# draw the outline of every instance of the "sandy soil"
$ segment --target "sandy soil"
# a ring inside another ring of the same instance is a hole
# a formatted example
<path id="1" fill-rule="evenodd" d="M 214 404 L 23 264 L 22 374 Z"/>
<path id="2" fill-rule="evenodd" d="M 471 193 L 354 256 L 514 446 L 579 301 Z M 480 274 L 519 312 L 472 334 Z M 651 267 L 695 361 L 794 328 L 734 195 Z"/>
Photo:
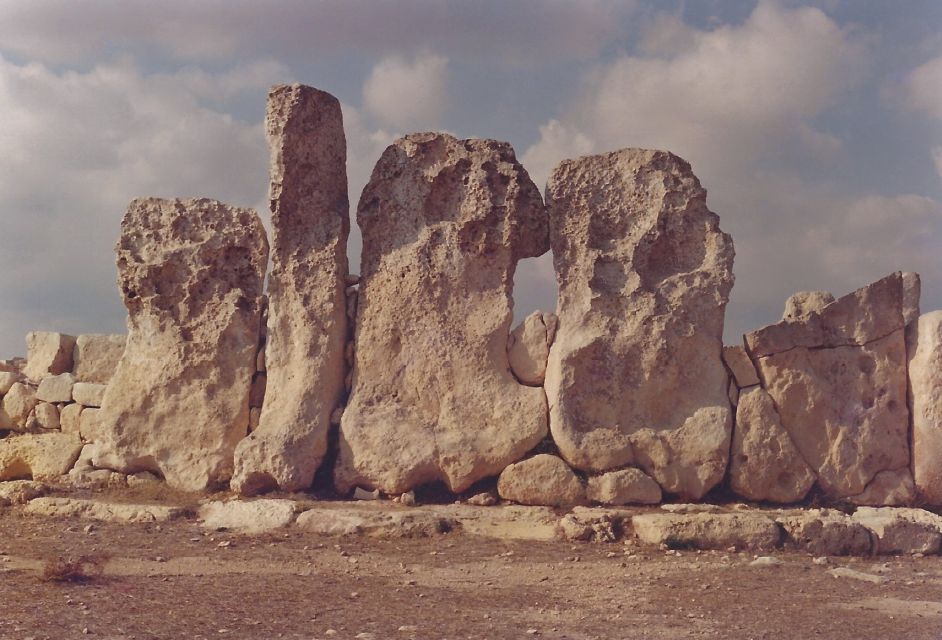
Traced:
<path id="1" fill-rule="evenodd" d="M 778 553 L 782 566 L 749 567 L 754 555 L 744 553 L 655 551 L 622 543 L 598 544 L 500 540 L 456 533 L 420 540 L 321 537 L 297 531 L 253 537 L 203 531 L 192 521 L 143 525 L 91 524 L 85 521 L 30 516 L 12 508 L 0 513 L 0 638 L 305 638 L 367 639 L 592 638 L 731 638 L 926 639 L 942 637 L 942 558 L 832 558 L 829 565 L 817 565 L 805 554 Z M 42 570 L 48 561 L 82 555 L 107 559 L 102 577 L 81 584 L 43 581 Z M 882 585 L 828 574 L 837 565 L 884 577 Z"/>

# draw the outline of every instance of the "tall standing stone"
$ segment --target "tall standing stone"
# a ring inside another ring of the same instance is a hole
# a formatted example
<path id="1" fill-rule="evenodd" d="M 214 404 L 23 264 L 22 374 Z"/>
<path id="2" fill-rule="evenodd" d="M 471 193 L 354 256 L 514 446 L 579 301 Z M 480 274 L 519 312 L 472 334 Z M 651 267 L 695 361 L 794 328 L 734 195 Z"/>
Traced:
<path id="1" fill-rule="evenodd" d="M 733 242 L 719 229 L 719 218 L 706 207 L 706 193 L 686 162 L 667 152 L 627 148 L 616 152 L 561 162 L 546 186 L 554 261 L 560 287 L 558 307 L 559 327 L 549 358 L 545 385 L 549 401 L 551 432 L 564 458 L 577 468 L 595 472 L 633 465 L 642 467 L 666 492 L 697 499 L 722 480 L 728 457 L 732 419 L 727 390 L 728 376 L 721 358 L 724 311 L 733 282 Z"/>
<path id="2" fill-rule="evenodd" d="M 912 412 L 913 431 L 912 435 L 914 482 L 921 499 L 932 505 L 942 505 L 942 311 L 935 311 L 921 316 L 908 333 L 908 366 L 910 386 L 910 405 Z"/>
<path id="3" fill-rule="evenodd" d="M 121 235 L 116 248 L 119 286 L 129 314 L 127 344 L 96 419 L 94 465 L 127 473 L 149 471 L 161 474 L 171 486 L 186 490 L 200 490 L 223 484 L 231 477 L 234 447 L 247 432 L 249 417 L 249 395 L 259 336 L 262 289 L 268 253 L 266 235 L 256 212 L 205 199 L 189 200 L 140 199 L 131 203 L 121 225 Z"/>
<path id="4" fill-rule="evenodd" d="M 426 133 L 403 137 L 384 151 L 358 204 L 358 222 L 363 234 L 363 254 L 356 328 L 356 345 L 352 395 L 342 417 L 335 480 L 341 490 L 360 485 L 396 494 L 425 483 L 442 480 L 452 491 L 460 491 L 516 461 L 543 439 L 547 431 L 546 399 L 541 388 L 520 385 L 510 371 L 506 344 L 512 319 L 511 293 L 517 260 L 542 254 L 548 249 L 547 219 L 539 192 L 508 144 L 489 140 L 459 140 L 449 135 Z"/>
<path id="5" fill-rule="evenodd" d="M 746 346 L 781 417 L 781 424 L 812 471 L 823 494 L 832 499 L 845 499 L 872 504 L 880 501 L 879 495 L 895 495 L 892 502 L 906 502 L 901 496 L 911 495 L 912 477 L 910 472 L 909 415 L 907 404 L 907 356 L 904 328 L 918 316 L 919 283 L 917 274 L 895 273 L 823 306 L 817 305 L 799 314 L 787 314 L 785 320 L 745 335 Z M 895 478 L 899 491 L 888 485 L 888 479 Z M 879 483 L 868 491 L 871 481 Z"/>
<path id="6" fill-rule="evenodd" d="M 345 373 L 344 352 L 347 335 L 344 282 L 347 271 L 346 245 L 349 229 L 345 141 L 340 103 L 335 97 L 313 88 L 296 84 L 274 87 L 269 95 L 266 126 L 271 153 L 270 184 L 273 235 L 272 248 L 272 269 L 269 279 L 268 333 L 265 356 L 267 387 L 258 427 L 237 447 L 232 488 L 246 495 L 277 488 L 290 491 L 308 488 L 326 452 L 331 413 L 342 400 Z"/>

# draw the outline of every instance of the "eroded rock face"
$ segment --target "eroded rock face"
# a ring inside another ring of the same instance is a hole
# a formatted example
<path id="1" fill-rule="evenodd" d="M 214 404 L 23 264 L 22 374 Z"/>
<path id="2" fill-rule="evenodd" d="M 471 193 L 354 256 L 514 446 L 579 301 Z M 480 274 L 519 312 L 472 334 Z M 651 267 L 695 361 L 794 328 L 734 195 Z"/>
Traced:
<path id="1" fill-rule="evenodd" d="M 589 477 L 587 484 L 587 496 L 588 500 L 608 505 L 647 504 L 656 504 L 661 501 L 662 493 L 659 485 L 651 478 L 638 469 L 628 468 L 609 472 L 596 476 Z"/>
<path id="2" fill-rule="evenodd" d="M 907 335 L 909 363 L 910 399 L 913 427 L 913 467 L 916 490 L 927 504 L 942 505 L 942 310 L 921 315 Z"/>
<path id="3" fill-rule="evenodd" d="M 57 432 L 49 433 L 12 435 L 0 440 L 0 481 L 13 480 L 51 480 L 67 473 L 78 458 L 82 448 L 82 443 L 76 435 Z"/>
<path id="4" fill-rule="evenodd" d="M 411 134 L 386 149 L 360 199 L 357 218 L 363 234 L 363 259 L 359 288 L 352 395 L 342 417 L 335 480 L 342 491 L 360 485 L 395 494 L 439 479 L 456 493 L 519 459 L 543 439 L 547 430 L 546 399 L 541 389 L 522 385 L 511 374 L 506 350 L 512 316 L 510 294 L 517 260 L 542 254 L 548 249 L 547 223 L 540 195 L 508 144 L 489 140 L 457 140 L 447 134 Z"/>
<path id="5" fill-rule="evenodd" d="M 249 419 L 249 394 L 259 336 L 260 302 L 268 248 L 262 224 L 253 210 L 230 207 L 212 200 L 178 200 L 146 199 L 132 201 L 122 222 L 121 236 L 116 247 L 120 289 L 129 312 L 127 345 L 116 372 L 105 393 L 100 410 L 82 411 L 82 430 L 87 416 L 96 415 L 94 465 L 127 473 L 150 471 L 163 476 L 170 485 L 186 490 L 200 490 L 225 483 L 231 476 L 233 449 L 247 431 Z"/>
<path id="6" fill-rule="evenodd" d="M 782 424 L 771 397 L 763 388 L 756 386 L 741 392 L 736 411 L 736 421 L 732 443 L 729 476 L 730 487 L 738 494 L 750 500 L 784 503 L 796 502 L 802 500 L 815 482 L 815 475 L 804 461 Z"/>
<path id="7" fill-rule="evenodd" d="M 554 261 L 560 286 L 558 309 L 559 327 L 550 355 L 545 384 L 551 410 L 552 435 L 565 459 L 582 470 L 601 471 L 628 465 L 639 465 L 668 492 L 697 499 L 723 479 L 728 455 L 732 418 L 727 391 L 728 375 L 721 359 L 724 309 L 732 286 L 733 243 L 719 228 L 719 218 L 706 207 L 706 193 L 686 162 L 668 152 L 628 149 L 612 153 L 564 161 L 554 170 L 547 187 Z"/>
<path id="8" fill-rule="evenodd" d="M 347 333 L 344 286 L 347 269 L 346 246 L 349 229 L 345 140 L 340 104 L 332 95 L 301 85 L 275 86 L 269 95 L 266 128 L 271 153 L 270 178 L 273 235 L 272 250 L 272 271 L 269 277 L 268 335 L 263 365 L 267 371 L 267 390 L 257 428 L 238 446 L 232 488 L 246 495 L 269 489 L 300 490 L 309 487 L 326 451 L 331 413 L 342 399 L 345 372 L 344 351 Z"/>
<path id="9" fill-rule="evenodd" d="M 585 502 L 586 498 L 585 488 L 581 480 L 561 458 L 548 454 L 539 454 L 525 460 L 509 465 L 500 475 L 498 481 L 498 493 L 504 499 L 526 505 L 543 506 L 569 506 Z"/>
<path id="10" fill-rule="evenodd" d="M 521 383 L 532 386 L 541 386 L 544 382 L 547 360 L 557 327 L 557 317 L 553 314 L 536 311 L 528 316 L 511 332 L 508 344 L 508 355 L 510 367 L 516 377 Z"/>
<path id="11" fill-rule="evenodd" d="M 818 312 L 831 303 L 835 301 L 835 297 L 830 292 L 820 291 L 815 291 L 811 292 L 798 292 L 790 296 L 786 302 L 782 320 L 793 321 L 803 320 L 812 314 Z"/>
<path id="12" fill-rule="evenodd" d="M 780 322 L 746 335 L 746 342 L 789 436 L 816 476 L 823 493 L 834 500 L 862 494 L 878 473 L 906 469 L 909 465 L 906 353 L 904 326 L 918 315 L 918 275 L 897 273 L 845 296 L 799 319 Z M 898 479 L 905 482 L 904 473 Z"/>

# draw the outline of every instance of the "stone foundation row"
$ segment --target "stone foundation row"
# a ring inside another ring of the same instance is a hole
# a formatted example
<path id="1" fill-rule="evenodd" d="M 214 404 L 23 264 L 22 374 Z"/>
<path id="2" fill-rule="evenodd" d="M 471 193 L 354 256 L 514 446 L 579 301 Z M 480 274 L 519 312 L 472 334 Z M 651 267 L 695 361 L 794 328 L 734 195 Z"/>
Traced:
<path id="1" fill-rule="evenodd" d="M 246 496 L 272 491 L 332 490 L 343 496 L 360 491 L 396 496 L 433 484 L 459 495 L 491 482 L 502 499 L 530 505 L 653 504 L 667 498 L 700 501 L 724 491 L 754 502 L 790 504 L 806 501 L 867 505 L 942 504 L 942 312 L 919 315 L 919 275 L 898 272 L 837 299 L 828 292 L 798 293 L 788 301 L 782 321 L 745 335 L 741 345 L 722 346 L 724 312 L 733 283 L 734 250 L 689 163 L 666 151 L 630 149 L 562 161 L 553 171 L 543 197 L 507 143 L 431 133 L 405 135 L 385 150 L 356 206 L 363 247 L 359 276 L 348 272 L 346 247 L 349 230 L 345 140 L 339 101 L 309 86 L 275 86 L 269 97 L 266 126 L 271 152 L 271 242 L 255 212 L 209 200 L 140 199 L 129 204 L 116 248 L 119 289 L 129 313 L 127 338 L 34 333 L 27 338 L 27 361 L 3 363 L 0 375 L 0 479 L 68 477 L 73 484 L 119 484 L 156 478 L 187 492 L 229 488 Z M 555 314 L 536 312 L 512 329 L 513 281 L 517 262 L 552 251 L 560 298 Z"/>

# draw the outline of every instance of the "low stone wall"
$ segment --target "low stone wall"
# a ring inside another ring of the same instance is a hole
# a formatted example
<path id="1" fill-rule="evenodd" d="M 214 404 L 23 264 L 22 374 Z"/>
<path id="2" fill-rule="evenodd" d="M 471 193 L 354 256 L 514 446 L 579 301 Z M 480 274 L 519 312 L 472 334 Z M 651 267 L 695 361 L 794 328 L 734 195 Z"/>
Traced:
<path id="1" fill-rule="evenodd" d="M 414 491 L 434 484 L 483 504 L 503 500 L 538 506 L 619 505 L 730 498 L 777 504 L 942 505 L 942 311 L 919 316 L 919 275 L 898 272 L 837 299 L 828 292 L 798 293 L 787 301 L 783 320 L 745 335 L 741 345 L 722 345 L 723 316 L 733 281 L 733 248 L 690 165 L 671 153 L 633 148 L 560 162 L 542 196 L 508 144 L 433 133 L 405 135 L 383 153 L 356 209 L 364 240 L 360 276 L 348 273 L 345 249 L 349 229 L 343 124 L 337 99 L 316 89 L 295 85 L 272 89 L 266 125 L 271 146 L 272 267 L 267 294 L 262 291 L 270 245 L 256 213 L 210 200 L 135 200 L 128 209 L 117 245 L 119 284 L 129 315 L 129 337 L 32 333 L 27 338 L 27 360 L 0 363 L 0 480 L 38 479 L 88 485 L 162 480 L 178 489 L 201 491 L 229 488 L 244 495 L 313 489 L 414 500 Z M 560 292 L 557 313 L 536 312 L 512 328 L 513 278 L 518 260 L 552 251 Z"/>

